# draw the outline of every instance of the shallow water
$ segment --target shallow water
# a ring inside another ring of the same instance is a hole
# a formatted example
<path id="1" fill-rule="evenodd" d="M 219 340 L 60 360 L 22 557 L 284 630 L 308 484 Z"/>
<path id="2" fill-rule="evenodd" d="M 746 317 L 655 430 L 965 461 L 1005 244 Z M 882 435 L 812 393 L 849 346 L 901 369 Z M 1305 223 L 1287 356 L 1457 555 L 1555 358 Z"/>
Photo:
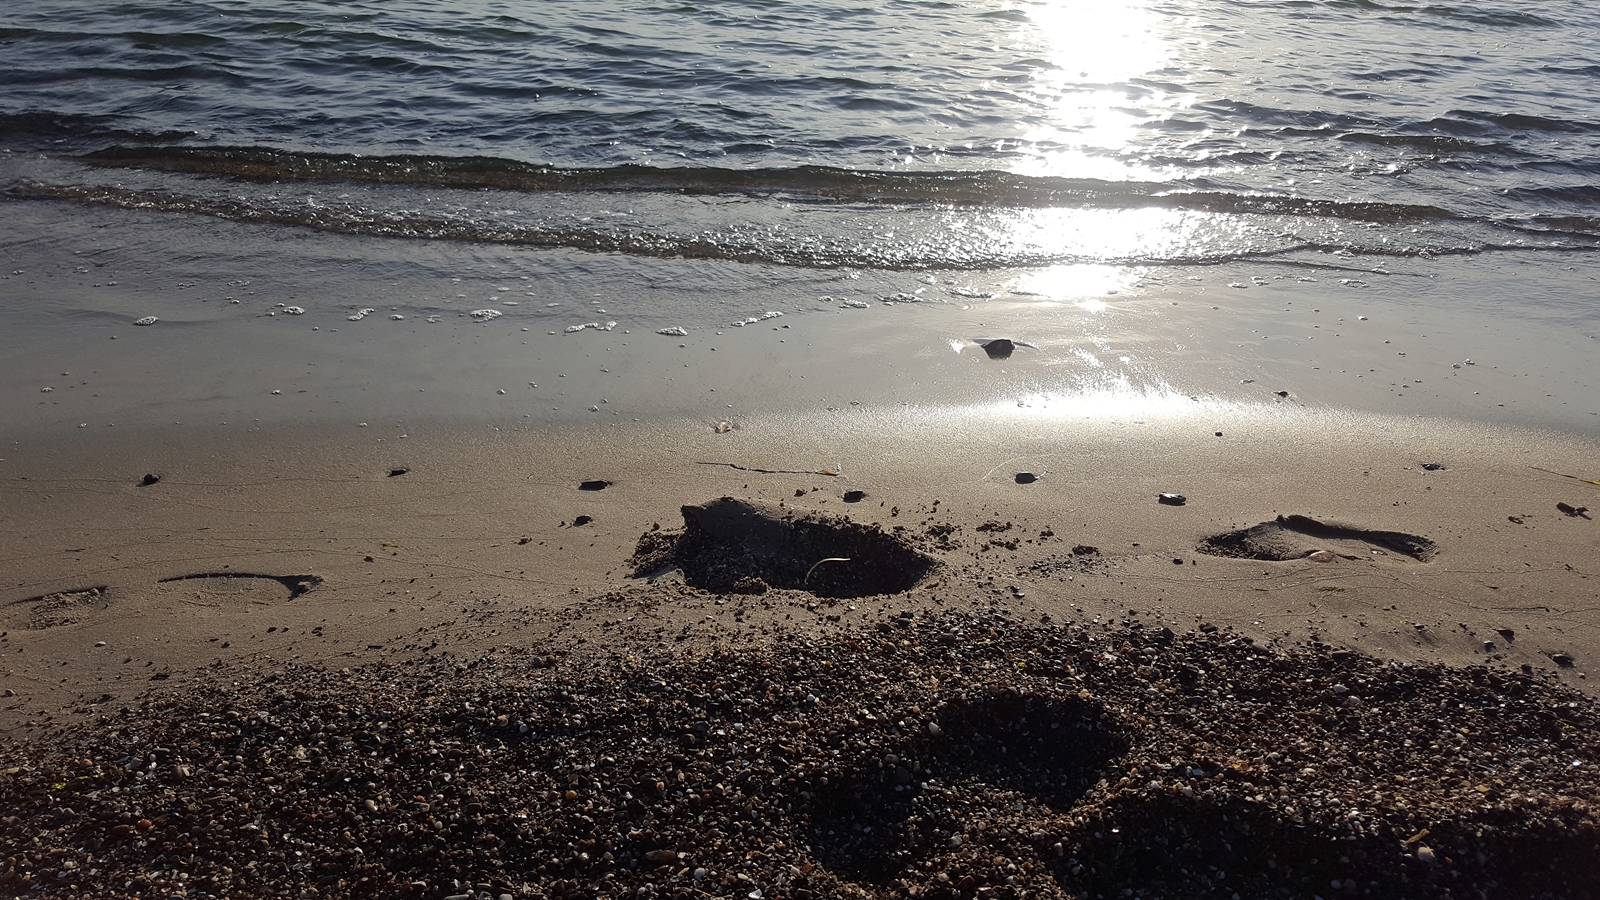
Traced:
<path id="1" fill-rule="evenodd" d="M 403 3 L 64 3 L 0 13 L 1 145 L 74 162 L 4 167 L 10 193 L 356 232 L 829 267 L 978 268 L 1073 261 L 1194 263 L 1250 256 L 1410 255 L 1591 248 L 1600 240 L 1600 66 L 1587 64 L 1600 12 L 1573 3 L 1187 2 L 856 3 L 839 0 L 636 4 L 567 0 L 532 5 Z"/>

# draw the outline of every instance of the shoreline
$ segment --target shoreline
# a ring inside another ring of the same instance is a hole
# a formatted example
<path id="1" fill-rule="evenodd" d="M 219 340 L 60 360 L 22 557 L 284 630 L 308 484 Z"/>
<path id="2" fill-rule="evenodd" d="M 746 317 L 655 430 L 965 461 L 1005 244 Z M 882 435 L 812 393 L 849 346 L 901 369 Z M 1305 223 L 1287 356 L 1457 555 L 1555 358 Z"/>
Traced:
<path id="1" fill-rule="evenodd" d="M 6 439 L 33 434 L 73 442 L 73 429 L 404 425 L 432 423 L 563 425 L 698 418 L 709 423 L 777 413 L 822 415 L 854 405 L 880 410 L 1006 404 L 1082 417 L 1155 416 L 1183 412 L 1192 404 L 1248 409 L 1276 405 L 1466 420 L 1600 437 L 1600 317 L 1581 303 L 1600 279 L 1600 267 L 1537 259 L 1512 268 L 1501 257 L 1390 262 L 1393 271 L 1329 254 L 1201 267 L 1075 265 L 990 272 L 890 272 L 823 270 L 335 236 L 178 216 L 4 201 L 17 232 L 0 274 L 11 323 L 0 344 L 9 377 L 0 396 Z M 1010 357 L 988 359 L 980 341 L 1016 341 Z M 655 333 L 681 325 L 683 337 Z"/>

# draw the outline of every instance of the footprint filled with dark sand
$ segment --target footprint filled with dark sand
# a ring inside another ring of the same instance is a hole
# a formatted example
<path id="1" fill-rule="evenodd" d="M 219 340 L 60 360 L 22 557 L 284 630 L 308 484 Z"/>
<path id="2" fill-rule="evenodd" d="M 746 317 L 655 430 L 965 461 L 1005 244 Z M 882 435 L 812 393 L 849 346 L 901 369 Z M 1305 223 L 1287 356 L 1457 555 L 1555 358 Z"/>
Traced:
<path id="1" fill-rule="evenodd" d="M 46 594 L 15 601 L 0 610 L 0 622 L 9 627 L 38 630 L 76 624 L 109 607 L 108 588 L 104 585 L 86 588 Z"/>
<path id="2" fill-rule="evenodd" d="M 1368 529 L 1346 525 L 1323 522 L 1304 515 L 1281 515 L 1272 521 L 1206 538 L 1197 547 L 1197 551 L 1215 556 L 1272 561 L 1284 561 L 1307 558 L 1326 558 L 1336 555 L 1349 559 L 1370 558 L 1377 554 L 1396 554 L 1417 561 L 1427 561 L 1436 555 L 1438 548 L 1435 542 L 1427 538 L 1403 532 Z M 1328 557 L 1316 557 L 1321 552 Z"/>
<path id="3" fill-rule="evenodd" d="M 771 588 L 804 590 L 822 596 L 842 598 L 901 593 L 911 588 L 938 563 L 914 549 L 904 539 L 875 525 L 860 524 L 845 518 L 803 513 L 773 505 L 724 497 L 704 504 L 683 507 L 684 527 L 681 531 L 653 531 L 642 535 L 632 561 L 636 574 L 646 575 L 672 565 L 681 569 L 688 584 L 713 592 L 759 594 Z"/>

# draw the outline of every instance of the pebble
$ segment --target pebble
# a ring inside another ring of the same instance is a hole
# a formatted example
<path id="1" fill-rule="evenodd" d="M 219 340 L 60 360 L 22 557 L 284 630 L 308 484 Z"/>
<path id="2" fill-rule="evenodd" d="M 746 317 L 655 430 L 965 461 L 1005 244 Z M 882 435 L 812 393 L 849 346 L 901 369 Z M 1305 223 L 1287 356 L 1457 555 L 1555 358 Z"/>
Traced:
<path id="1" fill-rule="evenodd" d="M 155 316 L 146 316 L 135 320 L 132 324 L 139 326 L 149 326 L 154 324 L 159 321 L 159 318 Z"/>

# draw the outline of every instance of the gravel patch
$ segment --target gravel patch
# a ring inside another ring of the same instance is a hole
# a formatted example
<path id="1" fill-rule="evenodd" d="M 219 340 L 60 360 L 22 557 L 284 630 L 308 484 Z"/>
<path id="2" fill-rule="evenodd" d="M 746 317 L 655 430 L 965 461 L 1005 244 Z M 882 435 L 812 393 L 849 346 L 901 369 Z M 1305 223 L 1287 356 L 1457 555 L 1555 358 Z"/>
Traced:
<path id="1" fill-rule="evenodd" d="M 216 684 L 157 694 L 81 728 L 4 745 L 0 787 L 0 891 L 12 896 L 889 898 L 1160 897 L 1596 897 L 1600 841 L 1600 720 L 1594 700 L 1534 677 L 1489 670 L 1396 664 L 1320 645 L 1268 649 L 1229 633 L 1028 624 L 1004 613 L 905 614 L 822 637 L 789 632 L 749 650 L 705 647 L 533 649 L 457 663 L 432 658 L 346 669 L 291 666 L 248 682 L 241 671 L 219 670 Z"/>

